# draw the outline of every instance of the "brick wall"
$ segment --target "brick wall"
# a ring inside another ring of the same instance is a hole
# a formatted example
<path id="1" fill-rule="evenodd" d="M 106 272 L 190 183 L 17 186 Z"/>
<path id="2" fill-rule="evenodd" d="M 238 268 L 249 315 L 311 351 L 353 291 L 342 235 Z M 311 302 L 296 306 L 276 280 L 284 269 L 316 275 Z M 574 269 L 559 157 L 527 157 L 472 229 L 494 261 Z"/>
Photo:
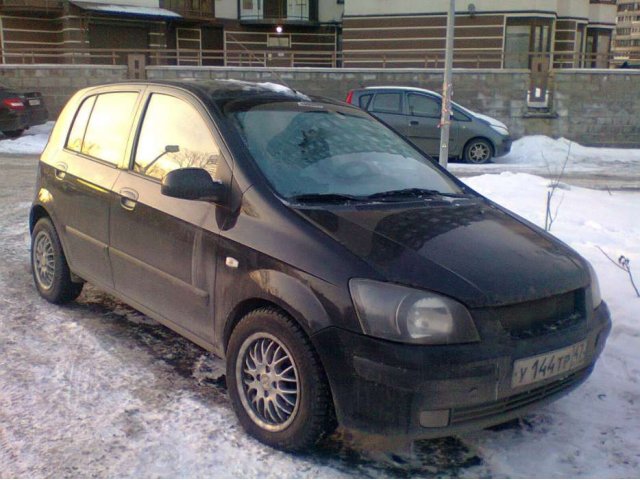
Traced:
<path id="1" fill-rule="evenodd" d="M 553 91 L 551 114 L 537 115 L 527 110 L 526 99 L 530 78 L 527 70 L 470 70 L 455 70 L 454 77 L 454 99 L 468 108 L 495 117 L 509 125 L 514 137 L 530 134 L 542 134 L 557 137 L 562 136 L 586 145 L 626 146 L 640 149 L 640 70 L 571 70 L 553 71 L 550 81 Z M 0 65 L 0 82 L 19 90 L 40 90 L 43 94 L 53 116 L 57 115 L 67 99 L 78 89 L 87 86 L 127 79 L 126 66 L 70 65 Z M 277 69 L 281 80 L 304 92 L 344 100 L 349 89 L 377 85 L 399 85 L 414 86 L 436 90 L 441 89 L 442 73 L 438 70 L 399 70 L 303 69 Z M 267 69 L 253 68 L 192 67 L 147 67 L 148 80 L 205 79 L 230 78 L 251 81 L 281 81 Z"/>

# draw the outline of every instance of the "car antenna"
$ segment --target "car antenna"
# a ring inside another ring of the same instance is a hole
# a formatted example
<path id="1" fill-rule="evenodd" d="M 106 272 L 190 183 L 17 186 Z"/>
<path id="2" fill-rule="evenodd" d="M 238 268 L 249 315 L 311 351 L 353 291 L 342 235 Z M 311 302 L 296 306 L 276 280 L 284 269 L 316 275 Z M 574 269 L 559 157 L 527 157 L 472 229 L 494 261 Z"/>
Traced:
<path id="1" fill-rule="evenodd" d="M 272 75 L 276 77 L 279 82 L 297 94 L 301 94 L 302 93 L 291 86 L 286 82 L 284 80 L 277 72 L 270 67 L 265 62 L 264 65 Z M 240 42 L 238 40 L 232 33 L 226 32 L 226 35 L 239 46 L 250 55 L 250 58 L 252 58 L 259 62 L 261 61 L 255 54 L 255 53 L 251 51 L 247 48 Z"/>

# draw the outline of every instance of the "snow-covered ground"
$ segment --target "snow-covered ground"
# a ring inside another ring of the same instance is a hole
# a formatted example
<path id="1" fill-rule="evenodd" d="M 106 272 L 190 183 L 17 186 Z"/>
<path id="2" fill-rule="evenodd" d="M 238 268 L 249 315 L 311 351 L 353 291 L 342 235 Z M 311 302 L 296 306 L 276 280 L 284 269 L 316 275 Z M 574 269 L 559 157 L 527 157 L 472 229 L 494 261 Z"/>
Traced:
<path id="1" fill-rule="evenodd" d="M 614 258 L 625 254 L 640 284 L 640 192 L 597 191 L 568 186 L 558 190 L 555 199 L 560 205 L 552 232 L 591 261 L 598 273 L 604 297 L 612 310 L 613 329 L 606 348 L 590 379 L 573 393 L 503 429 L 482 431 L 453 438 L 417 442 L 413 453 L 381 453 L 360 449 L 335 434 L 311 455 L 295 456 L 279 453 L 250 439 L 237 424 L 220 377 L 220 362 L 194 345 L 94 288 L 87 287 L 77 302 L 65 307 L 52 306 L 38 297 L 29 274 L 27 217 L 35 175 L 34 159 L 0 156 L 0 309 L 0 477 L 381 477 L 639 477 L 640 465 L 640 305 L 626 275 L 603 256 L 598 246 Z M 469 186 L 542 226 L 548 180 L 521 172 L 465 178 Z"/>
<path id="2" fill-rule="evenodd" d="M 33 155 L 40 154 L 44 149 L 48 141 L 49 136 L 55 122 L 50 121 L 44 124 L 32 127 L 25 131 L 22 136 L 15 139 L 4 138 L 0 139 L 0 154 L 6 154 Z"/>
<path id="3" fill-rule="evenodd" d="M 524 137 L 514 141 L 511 152 L 505 156 L 494 159 L 493 163 L 482 165 L 475 165 L 460 163 L 451 163 L 450 168 L 453 173 L 460 174 L 495 173 L 505 171 L 531 173 L 551 177 L 557 176 L 564 169 L 565 174 L 574 176 L 587 175 L 593 175 L 624 178 L 640 176 L 640 149 L 620 148 L 605 148 L 587 147 L 563 138 L 555 139 L 540 135 L 533 135 Z"/>

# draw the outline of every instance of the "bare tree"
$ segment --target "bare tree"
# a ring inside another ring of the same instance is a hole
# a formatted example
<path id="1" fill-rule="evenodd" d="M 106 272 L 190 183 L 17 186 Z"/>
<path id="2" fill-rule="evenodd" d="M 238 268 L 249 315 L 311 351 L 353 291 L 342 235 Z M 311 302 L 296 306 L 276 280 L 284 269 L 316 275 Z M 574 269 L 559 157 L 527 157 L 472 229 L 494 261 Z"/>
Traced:
<path id="1" fill-rule="evenodd" d="M 555 174 L 552 176 L 552 180 L 548 187 L 546 203 L 545 220 L 545 231 L 550 231 L 553 223 L 558 215 L 559 209 L 564 199 L 564 194 L 554 209 L 552 207 L 552 203 L 553 197 L 559 186 L 566 170 L 570 157 L 572 142 L 569 142 L 569 147 L 563 163 L 559 171 L 556 170 Z M 542 155 L 548 171 L 551 177 L 552 174 L 550 165 L 543 152 Z"/>
<path id="2" fill-rule="evenodd" d="M 640 293 L 634 281 L 630 266 L 630 260 L 626 256 L 620 255 L 617 262 L 608 255 L 601 247 L 597 246 L 597 247 L 603 254 L 607 259 L 611 261 L 614 265 L 627 273 L 629 277 L 630 282 L 638 298 L 640 298 Z"/>

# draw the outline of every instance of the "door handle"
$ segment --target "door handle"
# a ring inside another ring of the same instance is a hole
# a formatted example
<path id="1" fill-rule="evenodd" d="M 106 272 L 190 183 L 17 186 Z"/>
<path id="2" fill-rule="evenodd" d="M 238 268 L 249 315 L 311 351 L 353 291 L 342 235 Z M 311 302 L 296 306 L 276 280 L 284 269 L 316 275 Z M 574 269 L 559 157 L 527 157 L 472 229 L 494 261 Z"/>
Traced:
<path id="1" fill-rule="evenodd" d="M 418 126 L 420 124 L 419 121 L 413 120 L 411 120 L 409 124 L 411 125 L 409 126 Z"/>
<path id="2" fill-rule="evenodd" d="M 119 195 L 121 196 L 120 201 L 120 206 L 126 210 L 133 211 L 137 203 L 138 194 L 135 190 L 128 188 L 124 188 L 119 191 Z"/>
<path id="3" fill-rule="evenodd" d="M 59 180 L 63 180 L 65 178 L 67 169 L 68 168 L 67 164 L 60 162 L 61 163 L 57 163 L 54 167 L 54 174 L 55 178 Z"/>

